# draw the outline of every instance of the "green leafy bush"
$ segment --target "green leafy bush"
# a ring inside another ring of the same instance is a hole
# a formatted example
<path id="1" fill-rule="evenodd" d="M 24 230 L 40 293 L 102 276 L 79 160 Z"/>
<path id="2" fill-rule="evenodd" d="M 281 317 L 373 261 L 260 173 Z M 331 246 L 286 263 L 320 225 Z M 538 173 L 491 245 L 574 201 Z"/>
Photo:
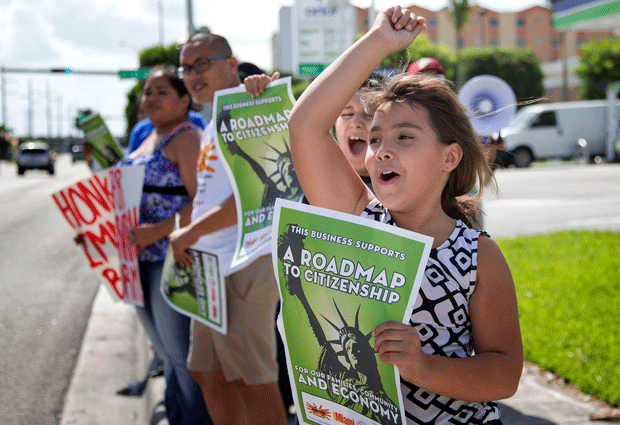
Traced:
<path id="1" fill-rule="evenodd" d="M 605 88 L 608 83 L 616 81 L 620 81 L 620 39 L 616 38 L 611 38 L 598 41 L 593 41 L 581 46 L 580 63 L 575 71 L 576 75 L 580 77 L 582 83 L 581 86 L 580 96 L 584 99 L 603 99 L 606 97 Z"/>
<path id="2" fill-rule="evenodd" d="M 482 48 L 470 48 L 463 51 L 461 64 L 465 81 L 479 75 L 492 75 L 500 78 L 507 82 L 514 92 L 518 102 L 539 99 L 544 95 L 543 76 L 539 60 L 530 50 L 484 47 Z"/>
<path id="3" fill-rule="evenodd" d="M 178 45 L 175 43 L 166 47 L 159 45 L 147 48 L 141 51 L 139 57 L 140 68 L 150 68 L 159 64 L 171 64 L 179 67 L 180 55 L 180 51 Z"/>
<path id="4" fill-rule="evenodd" d="M 147 48 L 141 51 L 139 57 L 139 68 L 151 68 L 160 64 L 169 64 L 179 67 L 180 52 L 176 43 L 166 47 L 159 45 Z M 127 105 L 125 109 L 125 114 L 127 122 L 126 134 L 122 142 L 125 146 L 128 141 L 131 131 L 137 122 L 138 104 L 143 89 L 144 81 L 137 81 L 136 83 L 127 94 Z"/>
<path id="5" fill-rule="evenodd" d="M 455 70 L 456 56 L 454 51 L 444 44 L 437 44 L 431 41 L 425 33 L 421 33 L 408 48 L 394 53 L 385 58 L 381 63 L 380 67 L 400 69 L 404 71 L 411 63 L 423 57 L 435 57 L 442 65 L 446 72 L 446 78 L 450 80 L 454 80 L 455 74 Z"/>
<path id="6" fill-rule="evenodd" d="M 8 158 L 8 151 L 12 148 L 11 141 L 11 130 L 7 128 L 0 124 L 0 159 L 4 159 Z"/>
<path id="7" fill-rule="evenodd" d="M 543 76 L 539 60 L 531 51 L 527 50 L 487 47 L 479 47 L 462 50 L 459 65 L 465 82 L 478 75 L 492 75 L 500 78 L 507 82 L 514 92 L 518 102 L 542 98 L 544 93 Z M 441 63 L 446 72 L 446 79 L 455 81 L 457 69 L 456 51 L 443 44 L 435 44 L 422 32 L 408 48 L 391 54 L 381 63 L 382 67 L 394 68 L 405 70 L 409 64 L 423 57 L 434 57 Z"/>

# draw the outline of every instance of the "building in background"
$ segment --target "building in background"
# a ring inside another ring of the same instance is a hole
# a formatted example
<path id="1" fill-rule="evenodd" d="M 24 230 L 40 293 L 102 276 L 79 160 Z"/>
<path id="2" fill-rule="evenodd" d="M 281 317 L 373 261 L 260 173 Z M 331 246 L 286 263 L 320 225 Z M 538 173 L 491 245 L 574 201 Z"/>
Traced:
<path id="1" fill-rule="evenodd" d="M 293 29 L 292 24 L 292 17 L 293 9 L 289 6 L 281 7 L 279 13 L 279 32 L 272 36 L 272 47 L 273 69 L 277 69 L 288 74 L 293 72 L 293 58 L 292 43 L 293 37 L 292 33 Z"/>
<path id="2" fill-rule="evenodd" d="M 552 9 L 540 6 L 534 6 L 520 11 L 510 12 L 500 12 L 476 5 L 472 8 L 467 26 L 463 35 L 465 48 L 484 46 L 504 48 L 530 49 L 540 60 L 545 78 L 545 96 L 548 101 L 563 101 L 562 56 L 562 34 L 565 38 L 568 69 L 569 99 L 577 99 L 579 79 L 570 72 L 578 63 L 580 46 L 590 41 L 616 37 L 613 30 L 596 31 L 587 29 L 567 29 L 562 33 L 554 29 Z M 427 34 L 431 41 L 444 44 L 456 50 L 457 36 L 447 8 L 435 11 L 413 5 L 408 7 L 413 12 L 426 18 L 427 26 Z M 288 73 L 293 73 L 293 66 L 290 57 L 292 53 L 292 7 L 282 7 L 280 11 L 280 32 L 273 35 L 273 68 Z M 355 28 L 358 34 L 369 30 L 369 10 L 353 7 L 354 13 L 349 22 L 341 22 L 344 27 Z"/>
<path id="3" fill-rule="evenodd" d="M 318 2 L 314 0 L 295 0 L 293 7 L 282 7 L 279 14 L 280 22 L 280 34 L 275 37 L 272 43 L 278 46 L 279 51 L 273 53 L 274 68 L 301 77 L 312 78 L 318 76 L 321 71 L 331 63 L 354 42 L 358 29 L 355 23 L 355 9 L 348 0 L 331 0 L 327 2 Z"/>

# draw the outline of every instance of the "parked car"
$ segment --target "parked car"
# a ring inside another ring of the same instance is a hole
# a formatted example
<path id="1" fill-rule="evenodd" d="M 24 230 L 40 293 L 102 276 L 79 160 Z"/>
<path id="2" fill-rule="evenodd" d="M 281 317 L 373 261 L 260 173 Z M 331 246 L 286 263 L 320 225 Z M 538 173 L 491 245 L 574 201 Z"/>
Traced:
<path id="1" fill-rule="evenodd" d="M 26 142 L 19 145 L 16 158 L 17 168 L 18 175 L 23 175 L 26 170 L 35 169 L 40 169 L 47 170 L 52 176 L 55 172 L 55 156 L 47 143 L 41 142 Z"/>
<path id="2" fill-rule="evenodd" d="M 592 158 L 599 156 L 605 156 L 605 151 L 607 132 L 607 101 L 579 101 L 529 105 L 518 111 L 508 126 L 491 136 L 490 143 L 497 148 L 495 164 L 502 166 L 514 165 L 518 167 L 528 167 L 533 160 L 559 159 L 569 159 L 579 156 L 586 155 Z M 587 144 L 580 143 L 580 139 L 586 140 Z"/>
<path id="3" fill-rule="evenodd" d="M 72 163 L 74 163 L 77 161 L 85 161 L 86 159 L 86 155 L 83 144 L 74 144 L 71 148 L 72 159 Z"/>

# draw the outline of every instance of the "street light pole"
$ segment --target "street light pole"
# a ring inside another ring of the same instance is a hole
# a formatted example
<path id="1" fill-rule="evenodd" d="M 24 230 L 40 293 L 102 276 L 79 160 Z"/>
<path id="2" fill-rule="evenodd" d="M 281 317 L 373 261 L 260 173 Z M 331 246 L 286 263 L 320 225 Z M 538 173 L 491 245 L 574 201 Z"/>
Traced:
<path id="1" fill-rule="evenodd" d="M 6 129 L 8 124 L 7 117 L 7 107 L 6 78 L 5 71 L 4 67 L 0 69 L 1 76 L 1 80 L 2 102 L 2 124 L 5 128 Z"/>
<path id="2" fill-rule="evenodd" d="M 29 79 L 28 84 L 28 107 L 27 111 L 28 125 L 28 137 L 31 138 L 33 137 L 33 83 L 32 79 Z"/>
<path id="3" fill-rule="evenodd" d="M 486 44 L 485 24 L 485 20 L 486 10 L 482 8 L 478 10 L 478 12 L 480 19 L 480 40 L 481 46 Z"/>
<path id="4" fill-rule="evenodd" d="M 57 130 L 58 138 L 62 138 L 62 100 L 60 95 L 58 95 L 57 98 Z"/>
<path id="5" fill-rule="evenodd" d="M 158 5 L 159 25 L 159 41 L 161 46 L 164 46 L 164 35 L 163 14 L 163 4 L 162 0 L 158 0 Z"/>
<path id="6" fill-rule="evenodd" d="M 376 15 L 375 0 L 371 0 L 370 10 L 369 10 L 368 29 L 369 29 L 373 26 Z"/>
<path id="7" fill-rule="evenodd" d="M 188 29 L 188 38 L 192 36 L 194 34 L 195 30 L 193 22 L 193 13 L 192 0 L 187 0 L 187 9 Z"/>
<path id="8" fill-rule="evenodd" d="M 52 121 L 51 98 L 51 94 L 49 80 L 46 80 L 46 106 L 47 128 L 47 134 L 48 138 L 52 138 Z"/>

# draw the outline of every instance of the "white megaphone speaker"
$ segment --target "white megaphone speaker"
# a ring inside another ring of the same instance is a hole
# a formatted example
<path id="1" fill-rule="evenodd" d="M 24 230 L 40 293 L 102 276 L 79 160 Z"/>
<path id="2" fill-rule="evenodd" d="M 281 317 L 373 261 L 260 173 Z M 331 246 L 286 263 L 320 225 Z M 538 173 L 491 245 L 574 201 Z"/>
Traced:
<path id="1" fill-rule="evenodd" d="M 516 111 L 516 98 L 512 89 L 505 81 L 500 78 L 489 75 L 480 75 L 469 80 L 463 85 L 458 94 L 458 98 L 461 103 L 468 111 L 473 128 L 480 136 L 489 136 L 507 126 L 514 115 Z"/>

